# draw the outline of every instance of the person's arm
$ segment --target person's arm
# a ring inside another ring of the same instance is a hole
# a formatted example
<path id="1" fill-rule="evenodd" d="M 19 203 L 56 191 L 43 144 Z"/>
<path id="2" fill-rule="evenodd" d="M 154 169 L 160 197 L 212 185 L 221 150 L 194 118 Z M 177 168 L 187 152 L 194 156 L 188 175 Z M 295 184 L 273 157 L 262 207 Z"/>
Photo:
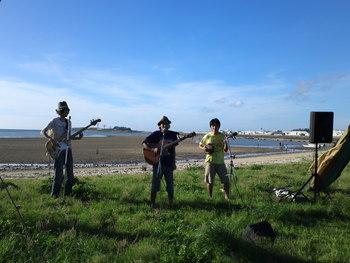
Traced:
<path id="1" fill-rule="evenodd" d="M 207 149 L 205 145 L 201 144 L 199 144 L 199 149 L 203 150 L 204 151 L 208 150 Z"/>
<path id="2" fill-rule="evenodd" d="M 205 144 L 204 138 L 205 138 L 204 136 L 199 144 L 199 149 L 203 150 L 205 153 L 207 151 L 206 142 Z"/>
<path id="3" fill-rule="evenodd" d="M 146 150 L 153 152 L 155 154 L 159 153 L 158 152 L 158 147 L 155 147 L 153 148 L 149 146 L 147 140 L 145 140 L 142 144 L 143 148 Z"/>
<path id="4" fill-rule="evenodd" d="M 49 135 L 48 132 L 49 128 L 47 127 L 45 127 L 45 128 L 41 130 L 40 134 L 44 137 L 48 139 L 53 145 L 57 145 L 57 143 L 54 139 L 54 138 Z"/>
<path id="5" fill-rule="evenodd" d="M 71 136 L 70 139 L 71 140 L 81 140 L 83 137 L 83 133 L 82 131 L 80 132 L 74 136 L 71 135 L 69 136 Z M 70 119 L 68 120 L 66 119 L 68 129 L 69 129 L 71 133 L 72 131 L 72 123 Z"/>
<path id="6" fill-rule="evenodd" d="M 207 135 L 204 135 L 204 136 L 200 142 L 198 148 L 205 152 L 209 151 L 208 150 L 208 149 L 206 145 L 207 145 L 207 141 L 206 139 Z"/>
<path id="7" fill-rule="evenodd" d="M 81 132 L 79 133 L 75 136 L 70 139 L 74 140 L 81 140 L 83 137 L 83 133 Z M 79 137 L 76 136 L 80 135 L 79 136 Z"/>

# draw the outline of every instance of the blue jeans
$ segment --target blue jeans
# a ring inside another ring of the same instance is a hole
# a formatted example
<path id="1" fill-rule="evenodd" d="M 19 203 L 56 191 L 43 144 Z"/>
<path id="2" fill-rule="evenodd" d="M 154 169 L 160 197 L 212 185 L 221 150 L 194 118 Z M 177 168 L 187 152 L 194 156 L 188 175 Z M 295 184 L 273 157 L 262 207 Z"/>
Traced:
<path id="1" fill-rule="evenodd" d="M 57 197 L 60 195 L 60 191 L 62 183 L 64 178 L 63 171 L 63 167 L 65 163 L 66 152 L 62 152 L 59 157 L 55 159 L 54 166 L 54 181 L 52 187 L 52 195 L 53 197 Z M 70 149 L 67 156 L 66 171 L 65 193 L 65 196 L 68 196 L 72 194 L 72 189 L 74 180 L 73 171 L 73 161 L 72 152 Z"/>
<path id="2" fill-rule="evenodd" d="M 154 192 L 158 192 L 160 189 L 160 182 L 163 174 L 166 182 L 166 191 L 169 193 L 173 193 L 174 191 L 173 171 L 173 168 L 171 167 L 166 166 L 162 165 L 160 171 L 159 176 L 158 173 L 158 165 L 153 165 L 153 169 L 152 186 L 151 191 Z"/>

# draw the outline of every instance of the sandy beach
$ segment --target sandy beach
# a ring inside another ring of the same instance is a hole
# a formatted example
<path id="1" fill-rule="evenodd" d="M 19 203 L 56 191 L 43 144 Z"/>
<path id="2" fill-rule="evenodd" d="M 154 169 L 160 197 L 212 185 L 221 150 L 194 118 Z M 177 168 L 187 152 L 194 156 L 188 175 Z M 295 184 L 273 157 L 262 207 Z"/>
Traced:
<path id="1" fill-rule="evenodd" d="M 141 144 L 145 137 L 143 136 L 127 136 L 95 137 L 86 137 L 81 140 L 72 141 L 76 176 L 91 175 L 145 173 L 150 173 L 152 167 L 144 161 Z M 41 178 L 49 176 L 53 174 L 52 168 L 49 168 L 49 157 L 46 155 L 44 146 L 47 141 L 43 138 L 0 138 L 0 172 L 2 177 L 7 178 Z M 246 157 L 239 157 L 243 154 L 251 154 L 272 152 L 271 149 L 251 147 L 232 147 L 231 150 L 233 155 L 237 155 L 233 162 L 236 167 L 257 164 L 296 162 L 306 158 L 311 160 L 314 152 L 297 152 L 287 153 L 281 150 L 272 150 L 276 153 L 267 155 Z M 199 137 L 182 141 L 177 148 L 177 166 L 178 170 L 184 169 L 190 166 L 199 166 L 203 165 L 204 153 L 198 149 L 198 143 Z M 227 162 L 229 165 L 229 158 Z"/>

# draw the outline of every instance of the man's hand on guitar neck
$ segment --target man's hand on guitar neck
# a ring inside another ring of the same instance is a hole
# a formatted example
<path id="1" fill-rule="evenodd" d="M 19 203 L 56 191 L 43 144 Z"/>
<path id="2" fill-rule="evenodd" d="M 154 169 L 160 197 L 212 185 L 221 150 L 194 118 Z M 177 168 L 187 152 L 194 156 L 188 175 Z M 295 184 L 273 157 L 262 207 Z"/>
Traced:
<path id="1" fill-rule="evenodd" d="M 75 140 L 81 140 L 83 137 L 83 133 L 81 132 L 79 133 L 70 139 Z M 79 135 L 79 137 L 76 136 Z"/>

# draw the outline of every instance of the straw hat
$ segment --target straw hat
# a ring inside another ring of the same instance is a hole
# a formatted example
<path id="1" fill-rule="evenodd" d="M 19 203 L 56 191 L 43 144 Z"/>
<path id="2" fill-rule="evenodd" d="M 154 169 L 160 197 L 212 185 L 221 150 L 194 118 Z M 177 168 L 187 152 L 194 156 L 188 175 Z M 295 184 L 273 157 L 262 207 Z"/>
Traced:
<path id="1" fill-rule="evenodd" d="M 162 123 L 167 124 L 171 124 L 171 121 L 167 118 L 169 117 L 164 116 L 163 115 L 158 123 L 158 125 L 159 127 Z"/>
<path id="2" fill-rule="evenodd" d="M 59 112 L 66 109 L 69 110 L 70 110 L 66 102 L 67 101 L 61 101 L 63 102 L 59 102 L 57 107 L 57 111 Z"/>

